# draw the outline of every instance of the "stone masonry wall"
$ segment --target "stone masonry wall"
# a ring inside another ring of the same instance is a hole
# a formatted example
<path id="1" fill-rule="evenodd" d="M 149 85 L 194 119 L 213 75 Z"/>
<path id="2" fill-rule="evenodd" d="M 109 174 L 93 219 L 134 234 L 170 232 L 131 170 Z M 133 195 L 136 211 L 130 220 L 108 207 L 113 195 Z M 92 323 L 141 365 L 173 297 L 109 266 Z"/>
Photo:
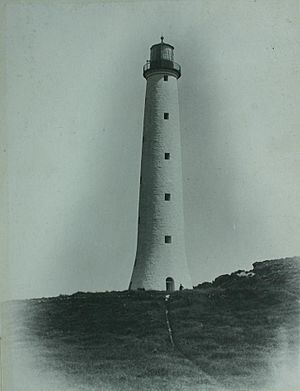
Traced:
<path id="1" fill-rule="evenodd" d="M 163 80 L 165 73 L 156 73 L 148 77 L 146 92 L 144 119 L 143 141 L 140 192 L 139 211 L 138 240 L 136 258 L 131 283 L 131 289 L 141 288 L 159 290 L 166 290 L 166 277 L 173 277 L 176 290 L 181 283 L 185 288 L 192 288 L 191 279 L 188 270 L 185 250 L 184 231 L 181 151 L 177 78 L 170 74 L 167 81 Z M 165 235 L 171 236 L 173 242 L 165 243 Z M 165 193 L 169 193 L 171 198 L 169 202 L 165 200 Z M 165 153 L 170 153 L 170 160 L 165 160 Z M 164 119 L 164 113 L 169 113 L 169 119 Z"/>

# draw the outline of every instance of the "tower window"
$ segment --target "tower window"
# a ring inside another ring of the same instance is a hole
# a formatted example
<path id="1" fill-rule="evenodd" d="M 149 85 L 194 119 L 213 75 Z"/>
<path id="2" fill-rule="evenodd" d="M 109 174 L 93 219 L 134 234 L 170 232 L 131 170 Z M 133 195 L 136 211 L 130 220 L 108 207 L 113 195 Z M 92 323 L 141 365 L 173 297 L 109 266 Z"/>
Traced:
<path id="1" fill-rule="evenodd" d="M 165 238 L 165 243 L 171 243 L 172 241 L 172 237 L 170 235 L 166 235 Z"/>
<path id="2" fill-rule="evenodd" d="M 166 112 L 164 114 L 164 119 L 169 119 L 169 114 L 170 113 Z"/>
<path id="3" fill-rule="evenodd" d="M 164 156 L 165 160 L 170 160 L 170 153 L 165 153 Z"/>
<path id="4" fill-rule="evenodd" d="M 171 199 L 171 194 L 169 193 L 165 193 L 165 199 L 164 197 L 165 201 L 170 201 Z"/>
<path id="5" fill-rule="evenodd" d="M 164 81 L 168 81 L 168 75 L 164 75 Z"/>

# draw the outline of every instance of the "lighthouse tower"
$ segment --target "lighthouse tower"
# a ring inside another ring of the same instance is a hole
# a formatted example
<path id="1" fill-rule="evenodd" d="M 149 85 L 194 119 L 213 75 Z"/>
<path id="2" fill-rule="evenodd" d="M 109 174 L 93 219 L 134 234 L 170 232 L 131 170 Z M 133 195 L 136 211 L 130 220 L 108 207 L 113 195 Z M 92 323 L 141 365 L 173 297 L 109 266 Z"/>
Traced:
<path id="1" fill-rule="evenodd" d="M 161 42 L 152 46 L 150 50 L 150 60 L 143 66 L 143 75 L 147 81 L 145 102 L 142 155 L 140 184 L 137 252 L 129 289 L 162 290 L 172 291 L 179 289 L 180 285 L 186 288 L 192 288 L 191 278 L 188 271 L 185 248 L 184 229 L 182 176 L 181 149 L 177 80 L 181 77 L 181 68 L 174 60 L 174 47 L 164 42 L 165 38 L 161 37 Z"/>

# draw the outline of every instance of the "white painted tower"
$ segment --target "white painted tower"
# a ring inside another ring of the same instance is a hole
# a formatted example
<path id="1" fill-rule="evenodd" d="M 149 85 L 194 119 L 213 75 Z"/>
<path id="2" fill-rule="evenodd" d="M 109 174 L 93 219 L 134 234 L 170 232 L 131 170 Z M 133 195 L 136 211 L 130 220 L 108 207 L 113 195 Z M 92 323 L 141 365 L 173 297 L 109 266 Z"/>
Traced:
<path id="1" fill-rule="evenodd" d="M 138 231 L 137 252 L 129 289 L 162 290 L 172 291 L 179 289 L 180 284 L 185 288 L 193 288 L 188 270 L 185 248 L 184 229 L 182 178 L 181 146 L 177 81 L 181 75 L 181 67 L 174 60 L 174 47 L 164 42 L 161 36 L 161 43 L 152 46 L 150 52 L 150 60 L 144 65 L 143 75 L 147 81 L 144 116 L 143 140 L 140 185 Z"/>

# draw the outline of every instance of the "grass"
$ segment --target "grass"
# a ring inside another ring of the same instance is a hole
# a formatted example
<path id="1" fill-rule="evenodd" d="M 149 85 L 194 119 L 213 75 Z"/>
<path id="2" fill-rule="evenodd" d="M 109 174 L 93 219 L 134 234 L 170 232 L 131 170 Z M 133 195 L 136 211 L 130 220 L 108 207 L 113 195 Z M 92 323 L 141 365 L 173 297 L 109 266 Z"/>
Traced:
<path id="1" fill-rule="evenodd" d="M 284 361 L 293 363 L 299 360 L 299 289 L 296 284 L 299 279 L 299 260 L 285 262 L 281 260 L 272 267 L 272 262 L 260 267 L 251 283 L 235 276 L 218 279 L 215 284 L 206 285 L 202 288 L 172 293 L 169 303 L 169 315 L 176 346 L 175 350 L 170 343 L 165 321 L 165 292 L 131 292 L 79 293 L 69 296 L 29 300 L 6 304 L 7 326 L 10 330 L 10 342 L 23 366 L 25 354 L 30 355 L 31 371 L 19 371 L 20 390 L 26 391 L 20 372 L 45 379 L 50 372 L 55 377 L 63 376 L 63 390 L 112 391 L 123 390 L 137 391 L 184 390 L 188 391 L 253 390 L 275 390 L 274 385 L 270 385 L 272 370 Z M 36 391 L 52 389 L 44 384 Z"/>

